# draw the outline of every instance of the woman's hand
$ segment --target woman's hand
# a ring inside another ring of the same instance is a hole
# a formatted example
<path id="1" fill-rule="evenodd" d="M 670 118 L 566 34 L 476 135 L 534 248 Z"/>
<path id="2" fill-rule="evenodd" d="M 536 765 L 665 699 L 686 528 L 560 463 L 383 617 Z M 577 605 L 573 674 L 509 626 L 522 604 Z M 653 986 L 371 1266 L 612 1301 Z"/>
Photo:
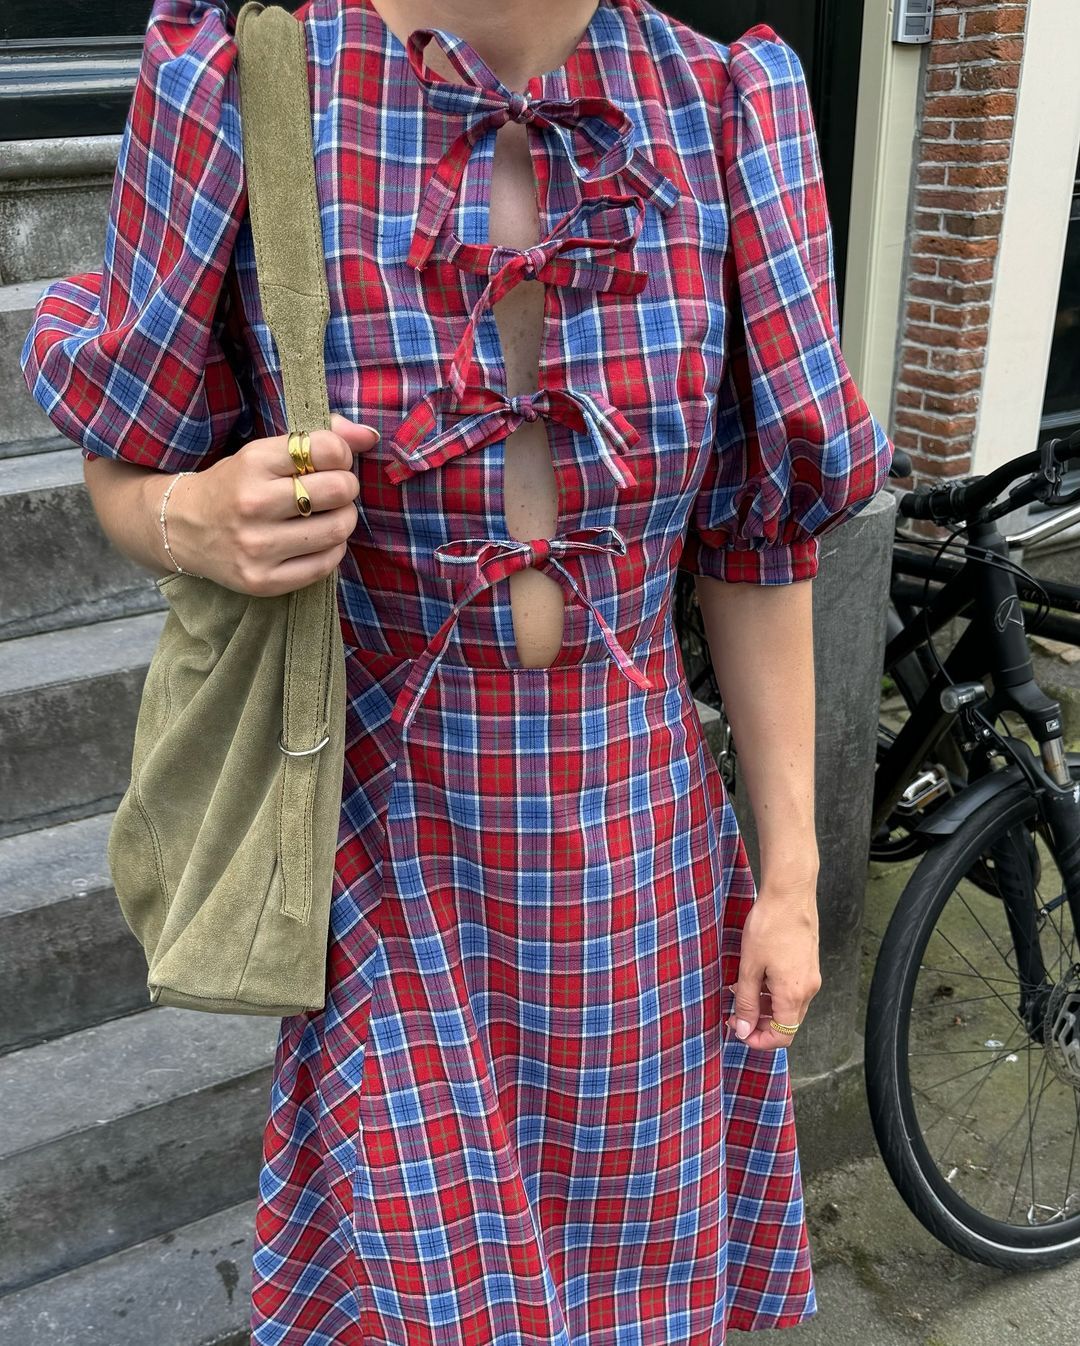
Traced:
<path id="1" fill-rule="evenodd" d="M 789 1046 L 794 1036 L 777 1032 L 768 1026 L 771 1017 L 786 1025 L 802 1024 L 809 1003 L 822 986 L 818 962 L 818 916 L 815 877 L 782 883 L 765 881 L 744 923 L 738 980 L 735 984 L 735 1011 L 726 1022 L 749 1047 L 773 1049 Z M 739 1031 L 739 1019 L 747 1026 L 745 1034 Z"/>
<path id="2" fill-rule="evenodd" d="M 330 428 L 310 431 L 310 453 L 316 471 L 303 474 L 303 482 L 311 500 L 311 515 L 298 514 L 293 484 L 294 465 L 288 451 L 288 434 L 254 440 L 209 467 L 179 480 L 170 494 L 165 519 L 170 547 L 181 567 L 236 591 L 262 596 L 274 596 L 302 588 L 323 578 L 340 564 L 359 516 L 354 501 L 360 490 L 353 455 L 370 451 L 378 442 L 378 432 L 333 413 Z"/>

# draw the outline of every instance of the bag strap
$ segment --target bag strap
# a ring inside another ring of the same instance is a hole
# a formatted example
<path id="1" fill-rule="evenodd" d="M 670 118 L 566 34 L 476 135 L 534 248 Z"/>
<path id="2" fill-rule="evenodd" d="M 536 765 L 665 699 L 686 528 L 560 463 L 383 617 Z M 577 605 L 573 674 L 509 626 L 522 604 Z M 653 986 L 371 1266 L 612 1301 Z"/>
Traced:
<path id="1" fill-rule="evenodd" d="M 331 427 L 324 361 L 324 343 L 329 301 L 316 188 L 306 41 L 303 26 L 285 9 L 247 0 L 237 16 L 236 41 L 245 175 L 261 303 L 280 358 L 289 431 Z M 334 662 L 343 660 L 337 604 L 337 572 L 289 594 L 284 677 L 282 749 L 285 754 L 282 778 L 279 851 L 283 889 L 282 912 L 304 922 L 312 910 L 312 856 L 327 838 L 313 839 L 314 804 L 322 749 L 332 741 L 337 752 L 342 744 L 344 704 L 332 704 Z M 303 829 L 300 846 L 296 844 L 298 822 Z"/>
<path id="2" fill-rule="evenodd" d="M 249 0 L 238 13 L 236 32 L 244 162 L 259 289 L 265 318 L 274 338 L 281 364 L 289 430 L 329 428 L 329 409 L 324 363 L 324 339 L 330 310 L 315 175 L 306 43 L 303 27 L 286 9 Z"/>

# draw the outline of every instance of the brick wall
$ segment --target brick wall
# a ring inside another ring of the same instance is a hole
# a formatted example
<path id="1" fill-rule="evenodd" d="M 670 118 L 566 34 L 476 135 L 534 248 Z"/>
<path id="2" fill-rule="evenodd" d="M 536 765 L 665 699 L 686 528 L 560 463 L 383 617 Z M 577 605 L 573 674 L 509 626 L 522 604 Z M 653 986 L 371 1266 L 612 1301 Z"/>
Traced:
<path id="1" fill-rule="evenodd" d="M 1028 0 L 986 4 L 985 0 L 937 0 L 931 43 L 925 49 L 924 83 L 909 226 L 907 268 L 899 336 L 900 347 L 892 426 L 895 443 L 912 455 L 915 481 L 936 481 L 971 471 L 971 449 L 984 370 L 990 306 L 1000 239 Z"/>

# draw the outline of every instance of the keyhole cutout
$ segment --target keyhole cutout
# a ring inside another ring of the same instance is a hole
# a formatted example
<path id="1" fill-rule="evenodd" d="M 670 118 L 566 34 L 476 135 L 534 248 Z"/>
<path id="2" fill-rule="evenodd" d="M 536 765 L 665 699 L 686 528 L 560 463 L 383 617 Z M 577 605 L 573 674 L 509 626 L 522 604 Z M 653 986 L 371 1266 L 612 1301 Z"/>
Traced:
<path id="1" fill-rule="evenodd" d="M 508 436 L 504 448 L 504 513 L 508 535 L 521 541 L 554 536 L 558 521 L 558 491 L 546 422 L 541 419 L 523 424 Z M 526 126 L 511 121 L 496 130 L 488 220 L 488 242 L 523 249 L 539 242 L 539 219 L 536 201 L 536 183 Z M 516 652 L 519 663 L 527 667 L 547 667 L 555 660 L 563 644 L 565 596 L 559 583 L 540 570 L 529 568 L 508 578 Z M 508 397 L 535 392 L 539 383 L 539 359 L 543 328 L 544 283 L 526 279 L 491 307 L 505 362 Z M 444 54 L 433 42 L 424 50 L 424 65 L 448 80 L 459 83 L 460 77 Z"/>
<path id="2" fill-rule="evenodd" d="M 520 540 L 554 536 L 558 518 L 558 492 L 546 421 L 524 422 L 505 442 L 504 509 L 508 534 Z M 536 203 L 536 184 L 525 125 L 509 122 L 496 132 L 489 211 L 489 242 L 524 249 L 539 242 L 539 221 Z M 518 662 L 528 667 L 547 667 L 554 661 L 563 643 L 565 598 L 560 584 L 542 571 L 530 568 L 508 578 Z M 532 393 L 538 388 L 544 304 L 544 283 L 525 279 L 491 307 L 505 359 L 508 396 Z"/>

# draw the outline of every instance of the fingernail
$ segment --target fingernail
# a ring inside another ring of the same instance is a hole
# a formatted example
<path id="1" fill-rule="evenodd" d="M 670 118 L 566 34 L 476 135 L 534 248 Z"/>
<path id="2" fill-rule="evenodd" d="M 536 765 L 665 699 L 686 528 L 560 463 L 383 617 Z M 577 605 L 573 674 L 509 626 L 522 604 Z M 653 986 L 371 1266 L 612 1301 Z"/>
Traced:
<path id="1" fill-rule="evenodd" d="M 736 1034 L 740 1039 L 744 1039 L 749 1036 L 752 1026 L 749 1021 L 740 1018 L 736 1020 Z"/>
<path id="2" fill-rule="evenodd" d="M 365 424 L 360 427 L 366 429 L 375 435 L 375 444 L 377 445 L 381 439 L 381 434 L 375 427 Z"/>

